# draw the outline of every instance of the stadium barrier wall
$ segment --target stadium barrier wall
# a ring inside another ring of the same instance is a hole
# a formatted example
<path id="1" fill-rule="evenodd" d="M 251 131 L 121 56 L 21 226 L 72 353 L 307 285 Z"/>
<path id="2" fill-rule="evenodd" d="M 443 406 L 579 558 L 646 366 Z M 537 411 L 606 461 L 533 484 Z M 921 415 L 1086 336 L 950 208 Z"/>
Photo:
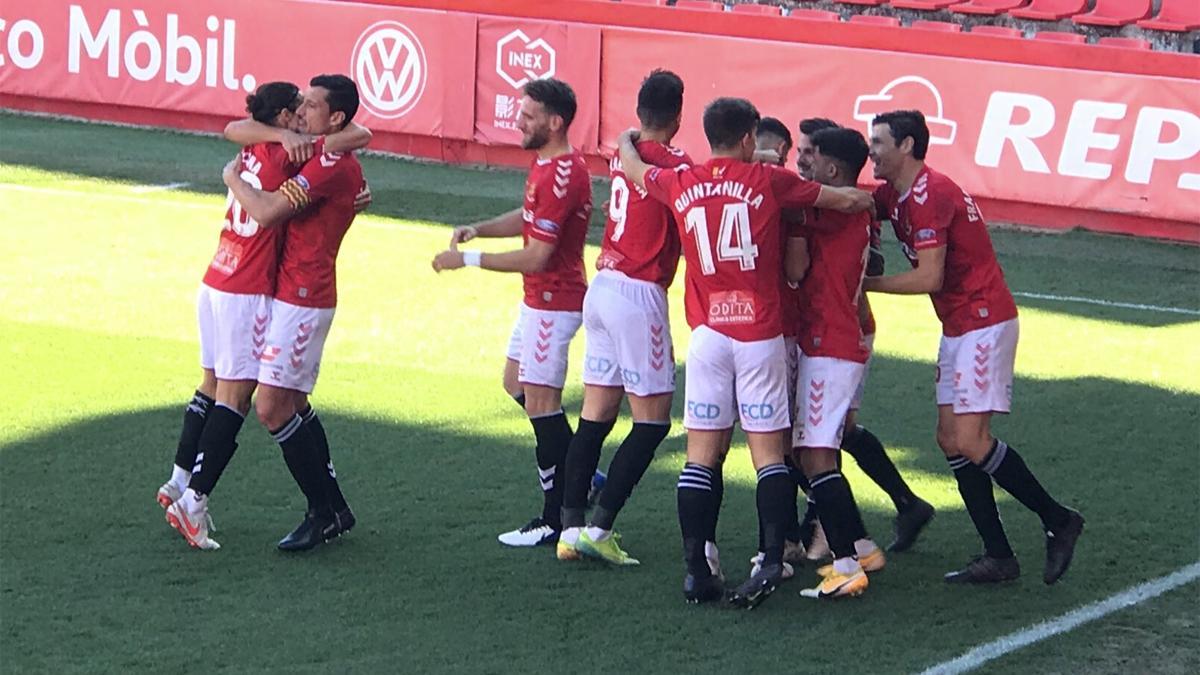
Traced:
<path id="1" fill-rule="evenodd" d="M 529 163 L 528 153 L 519 149 L 515 119 L 520 87 L 531 78 L 554 75 L 573 83 L 581 104 L 570 138 L 603 171 L 602 153 L 611 151 L 616 134 L 633 123 L 637 86 L 650 67 L 669 67 L 684 77 L 688 92 L 679 144 L 700 159 L 706 152 L 698 113 L 716 95 L 744 96 L 791 125 L 801 117 L 824 116 L 866 131 L 871 115 L 887 109 L 920 107 L 931 120 L 930 163 L 953 177 L 980 202 L 988 218 L 1046 227 L 1075 227 L 1200 242 L 1200 67 L 1184 68 L 1155 55 L 1140 74 L 1134 62 L 1120 61 L 1117 74 L 1075 65 L 1080 45 L 1042 45 L 1004 60 L 966 58 L 955 43 L 922 53 L 865 48 L 870 39 L 887 48 L 901 29 L 856 25 L 843 38 L 853 48 L 784 39 L 775 31 L 804 22 L 782 18 L 710 16 L 693 32 L 642 27 L 692 22 L 701 13 L 583 1 L 547 3 L 540 12 L 552 21 L 504 14 L 539 11 L 522 0 L 486 8 L 473 0 L 426 0 L 430 8 L 301 0 L 215 0 L 171 6 L 134 0 L 56 0 L 6 8 L 0 16 L 0 107 L 213 132 L 242 113 L 244 95 L 261 82 L 284 79 L 302 83 L 318 72 L 349 72 L 363 94 L 359 120 L 376 131 L 376 149 L 448 161 L 514 165 Z M 989 49 L 990 39 L 976 37 L 980 50 Z M 1196 67 L 1196 56 L 1176 55 Z"/>

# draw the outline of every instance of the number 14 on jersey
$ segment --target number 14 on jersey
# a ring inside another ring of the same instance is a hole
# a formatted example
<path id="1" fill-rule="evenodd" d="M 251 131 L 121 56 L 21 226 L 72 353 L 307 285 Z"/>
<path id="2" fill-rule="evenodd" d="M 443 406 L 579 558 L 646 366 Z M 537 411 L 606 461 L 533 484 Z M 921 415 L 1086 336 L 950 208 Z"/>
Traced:
<path id="1" fill-rule="evenodd" d="M 737 261 L 742 271 L 750 271 L 755 269 L 755 260 L 758 256 L 758 246 L 753 243 L 750 226 L 749 207 L 745 202 L 737 202 L 723 205 L 720 226 L 717 236 L 716 261 L 723 262 Z M 692 233 L 695 238 L 701 264 L 702 275 L 709 276 L 716 274 L 713 248 L 710 241 L 706 209 L 698 205 L 689 210 L 686 215 L 686 230 Z"/>

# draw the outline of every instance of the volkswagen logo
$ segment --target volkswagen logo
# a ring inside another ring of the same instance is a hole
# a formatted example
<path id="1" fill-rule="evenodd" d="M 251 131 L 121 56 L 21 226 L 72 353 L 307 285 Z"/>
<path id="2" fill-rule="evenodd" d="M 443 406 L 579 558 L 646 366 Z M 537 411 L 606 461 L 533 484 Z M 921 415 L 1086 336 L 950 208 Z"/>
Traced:
<path id="1" fill-rule="evenodd" d="M 378 117 L 388 119 L 400 117 L 410 111 L 419 101 L 425 87 L 427 76 L 427 63 L 423 47 L 414 33 L 406 26 L 394 21 L 381 21 L 370 26 L 361 35 L 355 45 L 352 56 L 351 71 L 359 87 L 363 106 Z"/>

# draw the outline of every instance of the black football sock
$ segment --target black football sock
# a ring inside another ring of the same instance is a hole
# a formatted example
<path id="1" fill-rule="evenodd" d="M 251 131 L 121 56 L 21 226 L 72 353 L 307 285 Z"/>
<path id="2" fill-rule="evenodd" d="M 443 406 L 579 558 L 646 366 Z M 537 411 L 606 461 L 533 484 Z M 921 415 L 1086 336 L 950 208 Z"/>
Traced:
<path id="1" fill-rule="evenodd" d="M 564 412 L 560 410 L 551 414 L 530 419 L 536 437 L 536 458 L 544 499 L 542 518 L 544 522 L 556 530 L 561 530 L 561 514 L 563 494 L 562 481 L 557 477 L 558 470 L 562 465 L 572 438 L 572 432 Z"/>
<path id="2" fill-rule="evenodd" d="M 711 540 L 710 521 L 715 496 L 713 490 L 713 469 L 694 463 L 686 463 L 681 471 L 677 486 L 677 507 L 683 543 L 685 562 L 689 573 L 700 578 L 712 576 L 705 555 L 705 542 Z"/>
<path id="3" fill-rule="evenodd" d="M 835 560 L 855 556 L 855 529 L 858 510 L 847 482 L 839 471 L 833 470 L 810 477 L 810 482 L 815 503 L 829 545 Z"/>
<path id="4" fill-rule="evenodd" d="M 855 425 L 851 431 L 843 441 L 843 449 L 855 459 L 862 471 L 890 497 L 897 511 L 902 511 L 916 501 L 916 497 L 907 484 L 888 455 L 878 438 L 868 430 L 860 425 Z"/>
<path id="5" fill-rule="evenodd" d="M 612 530 L 615 519 L 651 463 L 658 447 L 669 432 L 670 421 L 661 423 L 635 422 L 630 432 L 618 448 L 609 467 L 606 483 L 599 497 L 597 507 L 592 516 L 592 525 L 607 530 Z"/>
<path id="6" fill-rule="evenodd" d="M 785 535 L 789 518 L 795 514 L 795 496 L 796 484 L 783 463 L 766 465 L 757 471 L 756 501 L 762 533 L 760 548 L 763 554 L 763 566 L 781 564 Z"/>
<path id="7" fill-rule="evenodd" d="M 1010 558 L 1014 555 L 1008 540 L 995 502 L 991 477 L 980 468 L 962 456 L 946 457 L 955 476 L 960 494 L 970 517 L 983 541 L 986 554 L 994 558 Z"/>
<path id="8" fill-rule="evenodd" d="M 300 413 L 305 425 L 310 431 L 316 444 L 318 452 L 318 459 L 328 478 L 326 488 L 330 498 L 332 507 L 335 512 L 341 512 L 349 507 L 340 488 L 335 469 L 331 459 L 330 448 L 326 433 L 320 420 L 313 407 L 309 405 L 307 409 Z"/>
<path id="9" fill-rule="evenodd" d="M 868 534 L 859 509 L 856 506 L 852 511 L 852 516 L 850 533 L 855 541 L 868 538 Z M 843 479 L 846 483 L 846 488 L 853 500 L 853 491 L 849 483 L 845 480 L 843 474 Z M 854 499 L 855 504 L 858 503 Z M 838 470 L 840 473 L 840 466 Z"/>
<path id="10" fill-rule="evenodd" d="M 1049 495 L 1034 475 L 1028 468 L 1016 450 L 999 439 L 994 439 L 992 448 L 980 466 L 998 485 L 1039 516 L 1046 530 L 1058 530 L 1069 521 L 1069 511 Z"/>
<path id="11" fill-rule="evenodd" d="M 309 428 L 305 426 L 300 415 L 296 415 L 279 429 L 270 432 L 281 447 L 283 456 L 289 470 L 308 502 L 308 511 L 316 513 L 326 513 L 329 509 L 329 501 L 327 495 L 327 475 L 319 461 L 316 442 Z"/>
<path id="12" fill-rule="evenodd" d="M 789 476 L 792 480 L 792 487 L 790 491 L 790 500 L 791 508 L 789 509 L 787 523 L 785 530 L 785 540 L 793 542 L 801 541 L 801 526 L 799 508 L 799 497 L 801 490 L 801 485 L 807 487 L 808 483 L 801 469 L 795 466 L 793 459 L 789 456 L 785 456 L 785 464 L 788 469 Z"/>
<path id="13" fill-rule="evenodd" d="M 580 418 L 577 430 L 572 437 L 566 453 L 560 478 L 562 482 L 562 524 L 564 528 L 584 526 L 587 501 L 592 479 L 600 459 L 604 441 L 613 428 L 615 420 L 600 422 Z"/>
<path id="14" fill-rule="evenodd" d="M 178 467 L 190 472 L 195 465 L 201 435 L 209 412 L 214 403 L 214 399 L 197 390 L 185 409 L 181 432 L 174 463 Z"/>
<path id="15" fill-rule="evenodd" d="M 723 463 L 711 468 L 711 483 L 712 499 L 710 511 L 706 520 L 706 541 L 716 542 L 717 525 L 724 495 L 723 468 Z"/>
<path id="16" fill-rule="evenodd" d="M 806 550 L 812 546 L 815 533 L 815 528 L 818 521 L 818 512 L 816 508 L 815 501 L 811 495 L 806 495 L 805 504 L 805 510 L 800 522 L 798 533 L 799 537 L 796 541 L 800 542 Z"/>
<path id="17" fill-rule="evenodd" d="M 237 411 L 221 403 L 217 403 L 210 410 L 199 441 L 199 448 L 189 485 L 192 490 L 200 494 L 209 495 L 215 487 L 237 448 L 236 437 L 244 421 L 244 417 Z"/>

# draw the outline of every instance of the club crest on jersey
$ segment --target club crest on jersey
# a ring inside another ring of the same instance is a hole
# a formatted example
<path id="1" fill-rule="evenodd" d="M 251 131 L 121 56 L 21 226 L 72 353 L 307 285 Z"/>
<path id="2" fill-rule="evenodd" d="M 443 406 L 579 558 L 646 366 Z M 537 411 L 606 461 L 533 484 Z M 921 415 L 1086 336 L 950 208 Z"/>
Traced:
<path id="1" fill-rule="evenodd" d="M 534 220 L 534 225 L 537 229 L 550 234 L 557 234 L 560 228 L 558 224 L 553 221 L 542 218 Z"/>
<path id="2" fill-rule="evenodd" d="M 730 325 L 755 323 L 756 318 L 756 297 L 750 292 L 736 290 L 732 291 L 713 293 L 709 295 L 709 302 L 708 319 L 709 325 Z"/>

